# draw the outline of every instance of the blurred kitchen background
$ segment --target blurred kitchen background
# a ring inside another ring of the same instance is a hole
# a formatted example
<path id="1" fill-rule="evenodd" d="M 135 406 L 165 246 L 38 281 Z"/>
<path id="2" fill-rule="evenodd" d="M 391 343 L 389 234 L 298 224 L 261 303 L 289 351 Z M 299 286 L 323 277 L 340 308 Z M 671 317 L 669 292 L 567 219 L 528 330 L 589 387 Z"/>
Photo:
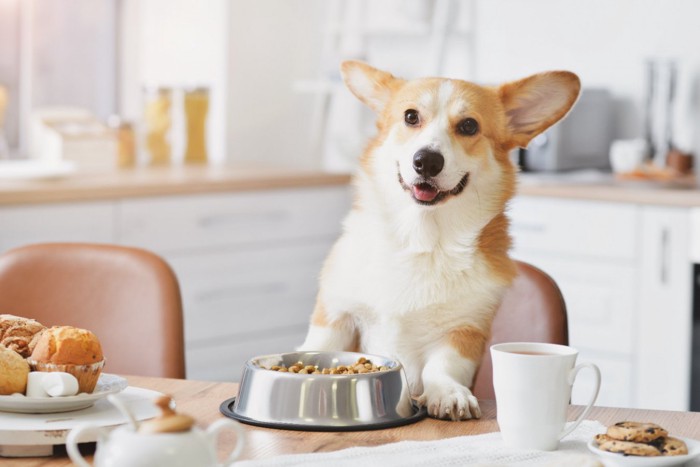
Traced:
<path id="1" fill-rule="evenodd" d="M 382 0 L 0 0 L 0 250 L 37 241 L 88 241 L 134 245 L 157 251 L 174 266 L 182 285 L 185 308 L 188 378 L 237 380 L 242 363 L 252 355 L 288 350 L 302 341 L 314 299 L 321 262 L 337 235 L 352 198 L 347 179 L 373 130 L 373 117 L 341 84 L 337 66 L 343 59 L 359 59 L 403 77 L 442 76 L 495 84 L 553 68 L 575 71 L 584 83 L 582 97 L 568 118 L 512 156 L 523 171 L 520 191 L 511 208 L 516 256 L 547 270 L 561 286 L 569 307 L 571 344 L 581 349 L 581 359 L 597 362 L 604 373 L 600 404 L 681 409 L 700 409 L 700 324 L 700 265 L 700 191 L 692 174 L 694 155 L 700 154 L 700 3 L 694 0 Z M 580 403 L 587 389 L 585 380 L 573 399 Z"/>
<path id="2" fill-rule="evenodd" d="M 103 122 L 131 124 L 139 143 L 136 163 L 147 164 L 153 156 L 144 149 L 149 123 L 146 110 L 160 91 L 169 93 L 171 161 L 182 162 L 187 144 L 182 102 L 184 93 L 199 89 L 206 94 L 206 158 L 211 162 L 264 162 L 340 171 L 352 170 L 365 136 L 373 131 L 371 116 L 339 84 L 338 63 L 345 58 L 363 59 L 405 77 L 440 75 L 493 84 L 549 69 L 569 69 L 579 74 L 587 90 L 584 115 L 562 144 L 568 153 L 581 144 L 598 157 L 569 153 L 570 160 L 552 160 L 537 154 L 530 164 L 536 169 L 608 168 L 608 148 L 611 140 L 649 137 L 645 113 L 651 94 L 650 65 L 658 69 L 656 96 L 669 100 L 658 118 L 670 119 L 674 146 L 687 155 L 700 147 L 697 80 L 700 58 L 692 45 L 700 42 L 700 33 L 693 22 L 699 7 L 691 0 L 675 0 L 663 4 L 648 0 L 558 2 L 554 0 L 415 0 L 371 2 L 364 0 L 210 0 L 204 6 L 192 0 L 57 0 L 0 0 L 0 83 L 8 90 L 0 105 L 5 114 L 3 133 L 10 149 L 0 153 L 6 157 L 42 157 L 41 149 L 31 143 L 32 124 L 48 113 L 67 118 L 83 109 Z M 673 90 L 667 92 L 668 79 L 668 68 L 673 72 Z"/>

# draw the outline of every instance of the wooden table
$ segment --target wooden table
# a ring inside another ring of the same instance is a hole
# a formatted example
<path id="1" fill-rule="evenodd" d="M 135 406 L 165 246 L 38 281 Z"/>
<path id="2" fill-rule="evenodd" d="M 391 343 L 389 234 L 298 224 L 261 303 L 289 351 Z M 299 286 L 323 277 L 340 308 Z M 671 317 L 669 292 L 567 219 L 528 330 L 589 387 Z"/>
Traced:
<path id="1" fill-rule="evenodd" d="M 332 451 L 354 446 L 372 446 L 404 440 L 433 440 L 458 436 L 480 434 L 498 431 L 495 401 L 480 401 L 483 415 L 480 420 L 453 422 L 427 419 L 411 425 L 391 429 L 361 432 L 329 433 L 286 431 L 247 426 L 247 442 L 242 459 L 261 458 L 293 453 Z M 205 427 L 222 416 L 219 411 L 219 406 L 222 401 L 236 395 L 238 385 L 234 383 L 220 383 L 141 377 L 128 377 L 129 385 L 157 390 L 174 396 L 179 410 L 195 417 L 201 427 Z M 595 407 L 586 418 L 597 420 L 606 425 L 623 420 L 652 421 L 665 427 L 674 435 L 700 439 L 700 413 Z M 71 466 L 70 460 L 63 455 L 47 458 L 15 459 L 0 459 L 0 465 L 7 463 L 17 467 L 60 466 Z M 226 452 L 234 441 L 233 435 L 225 433 L 221 442 Z M 573 406 L 570 411 L 570 419 L 575 419 L 583 407 Z"/>

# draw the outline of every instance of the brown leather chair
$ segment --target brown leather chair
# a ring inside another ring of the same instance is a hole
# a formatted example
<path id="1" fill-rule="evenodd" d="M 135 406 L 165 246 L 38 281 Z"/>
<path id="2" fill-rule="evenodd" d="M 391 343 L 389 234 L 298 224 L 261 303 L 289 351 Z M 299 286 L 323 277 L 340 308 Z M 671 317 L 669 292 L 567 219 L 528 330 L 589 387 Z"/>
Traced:
<path id="1" fill-rule="evenodd" d="M 36 319 L 44 325 L 70 325 L 92 330 L 101 341 L 106 360 L 105 371 L 111 373 L 180 378 L 185 378 L 182 304 L 178 282 L 172 270 L 163 259 L 145 250 L 121 246 L 72 243 L 48 243 L 29 245 L 10 250 L 0 256 L 0 312 Z"/>
<path id="2" fill-rule="evenodd" d="M 495 399 L 492 378 L 492 364 L 489 346 L 499 343 L 508 342 L 544 342 L 568 345 L 568 332 L 566 306 L 562 295 L 557 285 L 551 277 L 541 270 L 527 263 L 517 261 L 518 276 L 506 294 L 492 324 L 492 337 L 486 348 L 474 385 L 474 394 L 480 399 Z"/>

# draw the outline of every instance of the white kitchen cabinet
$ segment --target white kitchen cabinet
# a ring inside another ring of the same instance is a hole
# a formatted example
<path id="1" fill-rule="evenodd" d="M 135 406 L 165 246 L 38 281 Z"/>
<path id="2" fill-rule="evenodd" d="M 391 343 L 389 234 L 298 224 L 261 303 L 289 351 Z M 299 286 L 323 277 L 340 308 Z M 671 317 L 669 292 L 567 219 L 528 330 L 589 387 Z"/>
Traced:
<path id="1" fill-rule="evenodd" d="M 667 410 L 689 410 L 693 321 L 692 312 L 692 265 L 690 259 L 690 218 L 688 209 L 674 208 L 644 207 L 640 232 L 641 239 L 640 252 L 640 279 L 639 284 L 640 306 L 634 323 L 637 329 L 635 354 L 637 371 L 637 402 L 640 407 L 650 407 Z"/>
<path id="2" fill-rule="evenodd" d="M 583 257 L 606 260 L 625 260 L 634 261 L 637 251 L 635 230 L 637 226 L 638 206 L 621 203 L 605 203 L 580 200 L 517 196 L 511 203 L 509 213 L 514 239 L 515 250 L 531 251 L 559 257 Z"/>
<path id="3" fill-rule="evenodd" d="M 689 405 L 692 314 L 691 305 L 691 264 L 689 254 L 689 209 L 571 199 L 519 196 L 513 201 L 510 211 L 514 241 L 513 256 L 539 267 L 552 276 L 561 288 L 568 310 L 570 345 L 580 350 L 580 361 L 587 360 L 600 365 L 603 382 L 598 405 L 687 410 Z M 572 397 L 573 403 L 585 403 L 590 377 L 582 372 Z"/>
<path id="4" fill-rule="evenodd" d="M 0 207 L 0 252 L 15 247 L 31 243 L 48 242 L 84 242 L 113 243 L 116 238 L 116 223 L 115 208 L 112 202 L 85 202 L 80 203 L 41 205 L 31 205 L 19 207 L 13 206 Z"/>
<path id="5" fill-rule="evenodd" d="M 120 212 L 119 237 L 121 242 L 146 248 L 163 254 L 223 248 L 233 245 L 286 242 L 339 235 L 341 219 L 349 209 L 350 204 L 349 190 L 346 186 L 315 188 L 254 191 L 249 192 L 143 198 L 123 201 L 119 206 Z"/>
<path id="6" fill-rule="evenodd" d="M 291 351 L 302 343 L 313 307 L 322 263 L 336 238 L 340 235 L 342 220 L 352 204 L 348 186 L 321 187 L 130 199 L 119 202 L 119 243 L 145 248 L 159 253 L 171 264 L 180 282 L 184 306 L 187 377 L 191 379 L 239 380 L 245 361 L 258 354 Z"/>
<path id="7" fill-rule="evenodd" d="M 239 380 L 245 361 L 258 353 L 269 353 L 291 351 L 303 341 L 315 300 L 318 278 L 323 261 L 334 241 L 330 239 L 291 246 L 272 245 L 252 250 L 248 248 L 220 253 L 205 253 L 194 256 L 173 256 L 170 261 L 181 282 L 185 313 L 185 335 L 188 357 L 188 377 L 195 379 L 209 379 L 211 371 L 225 371 L 228 380 Z M 203 357 L 208 353 L 225 361 L 225 368 L 216 369 Z"/>

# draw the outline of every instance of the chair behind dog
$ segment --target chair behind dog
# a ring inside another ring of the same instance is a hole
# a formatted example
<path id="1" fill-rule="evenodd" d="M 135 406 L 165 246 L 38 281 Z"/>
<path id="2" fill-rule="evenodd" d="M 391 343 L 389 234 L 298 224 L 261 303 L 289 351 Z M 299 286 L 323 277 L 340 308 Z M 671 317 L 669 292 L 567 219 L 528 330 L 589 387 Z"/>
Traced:
<path id="1" fill-rule="evenodd" d="M 506 294 L 493 322 L 491 339 L 486 347 L 480 368 L 476 377 L 473 392 L 478 399 L 495 399 L 492 377 L 492 363 L 489 349 L 491 345 L 506 342 L 542 342 L 568 345 L 568 331 L 566 305 L 560 290 L 555 281 L 543 271 L 525 262 L 516 261 L 518 274 L 513 284 Z"/>
<path id="2" fill-rule="evenodd" d="M 7 251 L 0 255 L 0 312 L 35 319 L 46 326 L 69 325 L 93 331 L 100 339 L 106 359 L 105 370 L 109 373 L 180 378 L 185 377 L 182 303 L 178 282 L 173 272 L 164 260 L 152 253 L 141 249 L 111 245 L 68 243 L 49 243 L 24 246 Z"/>

